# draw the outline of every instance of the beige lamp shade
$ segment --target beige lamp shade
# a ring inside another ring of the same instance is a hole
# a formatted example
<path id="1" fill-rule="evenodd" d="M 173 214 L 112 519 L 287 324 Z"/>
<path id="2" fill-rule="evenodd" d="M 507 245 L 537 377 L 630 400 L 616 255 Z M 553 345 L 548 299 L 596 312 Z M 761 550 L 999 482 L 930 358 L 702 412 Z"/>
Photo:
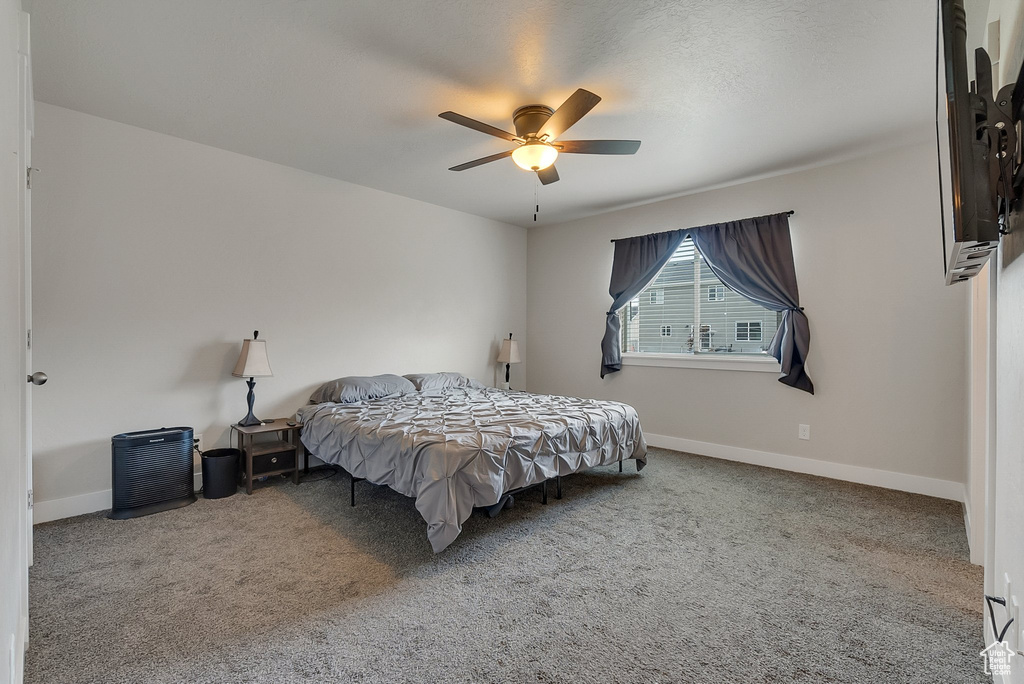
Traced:
<path id="1" fill-rule="evenodd" d="M 520 363 L 521 359 L 517 341 L 510 339 L 504 339 L 497 360 L 500 363 Z"/>
<path id="2" fill-rule="evenodd" d="M 241 354 L 231 375 L 238 377 L 269 377 L 273 375 L 269 362 L 265 340 L 253 339 L 245 339 L 243 343 Z"/>

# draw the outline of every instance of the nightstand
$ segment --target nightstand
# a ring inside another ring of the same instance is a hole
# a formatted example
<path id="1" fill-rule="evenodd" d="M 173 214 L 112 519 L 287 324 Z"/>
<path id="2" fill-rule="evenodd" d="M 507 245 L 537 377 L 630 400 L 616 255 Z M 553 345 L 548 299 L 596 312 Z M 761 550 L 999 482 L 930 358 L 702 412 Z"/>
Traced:
<path id="1" fill-rule="evenodd" d="M 252 493 L 254 479 L 281 474 L 291 473 L 294 484 L 299 485 L 299 462 L 301 454 L 308 470 L 308 456 L 299 436 L 303 424 L 288 425 L 290 418 L 276 418 L 273 422 L 260 425 L 245 427 L 235 424 L 231 425 L 231 435 L 237 434 L 238 444 L 243 460 L 243 473 L 247 495 Z M 274 440 L 254 442 L 253 436 L 276 432 Z"/>

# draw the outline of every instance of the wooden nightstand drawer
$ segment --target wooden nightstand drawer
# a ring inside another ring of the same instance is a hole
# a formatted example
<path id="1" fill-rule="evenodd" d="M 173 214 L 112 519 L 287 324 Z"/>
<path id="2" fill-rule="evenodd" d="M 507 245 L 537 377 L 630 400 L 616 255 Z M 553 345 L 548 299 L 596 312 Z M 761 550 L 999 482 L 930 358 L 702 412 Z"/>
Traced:
<path id="1" fill-rule="evenodd" d="M 294 446 L 288 445 L 283 449 L 279 449 L 260 453 L 260 450 L 254 449 L 252 463 L 253 477 L 257 477 L 270 472 L 289 471 L 295 468 L 296 462 L 296 452 Z"/>

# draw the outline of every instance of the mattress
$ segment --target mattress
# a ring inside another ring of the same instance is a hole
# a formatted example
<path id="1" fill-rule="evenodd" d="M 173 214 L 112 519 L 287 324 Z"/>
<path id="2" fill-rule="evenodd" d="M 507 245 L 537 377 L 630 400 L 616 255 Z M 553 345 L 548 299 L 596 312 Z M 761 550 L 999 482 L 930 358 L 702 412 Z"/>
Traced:
<path id="1" fill-rule="evenodd" d="M 427 537 L 435 552 L 440 552 L 456 539 L 474 507 L 491 506 L 506 492 L 585 469 L 636 458 L 638 471 L 646 465 L 647 448 L 635 408 L 623 403 L 483 388 L 455 388 L 434 392 L 415 392 L 397 397 L 348 404 L 324 403 L 300 408 L 296 418 L 302 422 L 301 439 L 311 454 L 328 463 L 339 465 L 355 478 L 363 478 L 411 497 L 427 525 Z"/>

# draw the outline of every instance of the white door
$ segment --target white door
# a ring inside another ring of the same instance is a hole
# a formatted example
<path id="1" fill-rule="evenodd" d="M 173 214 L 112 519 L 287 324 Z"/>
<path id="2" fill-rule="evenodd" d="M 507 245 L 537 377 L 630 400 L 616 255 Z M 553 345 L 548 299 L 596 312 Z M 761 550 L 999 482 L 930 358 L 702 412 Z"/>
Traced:
<path id="1" fill-rule="evenodd" d="M 19 74 L 21 137 L 19 149 L 24 175 L 19 194 L 19 206 L 22 240 L 22 252 L 21 287 L 22 291 L 21 324 L 23 347 L 23 368 L 26 378 L 22 398 L 23 417 L 22 432 L 22 448 L 25 495 L 23 538 L 28 566 L 32 565 L 32 451 L 31 403 L 33 383 L 26 380 L 33 374 L 31 344 L 31 173 L 31 146 L 33 130 L 33 103 L 29 41 L 29 14 L 20 13 Z M 26 649 L 28 644 L 28 573 L 26 569 L 22 590 L 22 631 Z"/>

